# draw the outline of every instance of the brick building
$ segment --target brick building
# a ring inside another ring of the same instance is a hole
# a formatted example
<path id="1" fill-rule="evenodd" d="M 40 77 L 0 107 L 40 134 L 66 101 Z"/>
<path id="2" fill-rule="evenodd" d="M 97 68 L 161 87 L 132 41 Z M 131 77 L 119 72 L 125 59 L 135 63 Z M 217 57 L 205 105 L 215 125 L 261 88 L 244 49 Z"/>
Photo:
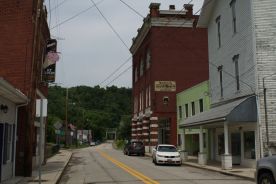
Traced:
<path id="1" fill-rule="evenodd" d="M 138 35 L 133 39 L 133 43 L 130 49 L 133 56 L 133 106 L 132 129 L 132 140 L 143 140 L 148 150 L 149 142 L 152 147 L 158 143 L 164 143 L 177 144 L 177 130 L 176 107 L 176 94 L 197 84 L 208 79 L 208 51 L 207 30 L 203 28 L 196 28 L 198 16 L 193 14 L 193 5 L 188 4 L 184 6 L 184 11 L 176 11 L 174 5 L 170 6 L 169 10 L 159 10 L 160 3 L 150 3 L 150 12 L 144 20 L 142 27 L 138 31 Z"/>
<path id="2" fill-rule="evenodd" d="M 50 34 L 47 22 L 47 12 L 42 0 L 26 0 L 24 1 L 10 0 L 8 1 L 0 1 L 0 23 L 0 76 L 25 94 L 28 98 L 28 106 L 19 108 L 18 121 L 16 151 L 16 175 L 31 176 L 33 167 L 37 167 L 39 158 L 38 152 L 39 136 L 39 118 L 36 118 L 36 99 L 46 99 L 48 86 L 46 82 L 42 82 L 43 66 L 42 64 L 47 52 L 46 46 L 50 39 Z M 43 127 L 44 131 L 42 138 L 43 146 L 45 143 L 45 132 L 46 122 Z M 42 157 L 44 157 L 44 153 L 42 153 Z"/>

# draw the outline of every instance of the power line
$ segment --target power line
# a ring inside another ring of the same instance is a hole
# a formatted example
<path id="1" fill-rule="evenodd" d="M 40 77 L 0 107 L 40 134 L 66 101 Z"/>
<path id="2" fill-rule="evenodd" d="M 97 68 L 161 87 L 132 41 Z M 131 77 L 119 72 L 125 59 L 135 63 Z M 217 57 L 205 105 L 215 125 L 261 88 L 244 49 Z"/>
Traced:
<path id="1" fill-rule="evenodd" d="M 129 49 L 129 48 L 125 42 L 123 40 L 116 30 L 114 28 L 112 25 L 104 15 L 98 7 L 96 3 L 95 4 L 94 0 L 90 0 L 94 5 L 98 11 L 101 15 L 108 25 L 112 30 L 115 34 L 120 40 L 127 49 L 128 51 Z"/>
<path id="2" fill-rule="evenodd" d="M 145 17 L 132 7 L 122 0 L 119 1 L 121 2 L 127 6 L 127 7 L 133 11 L 138 15 L 143 18 Z"/>
<path id="3" fill-rule="evenodd" d="M 50 13 L 54 10 L 56 9 L 66 2 L 68 0 L 65 0 L 63 1 L 55 6 L 55 7 L 51 9 L 49 6 L 50 12 Z M 50 2 L 52 0 L 49 0 L 49 4 Z"/>
<path id="4" fill-rule="evenodd" d="M 102 82 L 100 84 L 104 83 L 106 81 L 118 71 L 123 65 L 127 63 L 128 62 L 125 62 L 117 68 L 114 72 L 111 73 L 113 74 L 111 74 Z M 121 0 L 119 0 L 131 9 L 140 16 L 144 18 L 142 15 L 133 8 L 131 7 L 123 1 Z M 128 67 L 126 71 L 121 73 L 113 80 L 106 85 L 107 86 L 117 79 L 124 73 L 130 69 Z M 176 17 L 181 14 L 184 9 L 183 7 L 182 9 L 178 11 L 178 13 L 174 16 Z M 189 4 L 194 0 L 191 0 L 187 3 Z M 171 20 L 169 20 L 166 24 L 166 25 L 170 23 L 168 22 L 171 22 Z M 128 61 L 130 58 L 127 60 Z"/>
<path id="5" fill-rule="evenodd" d="M 99 86 L 105 82 L 110 78 L 120 69 L 133 57 L 129 57 L 128 59 L 117 68 L 111 73 L 108 77 L 98 84 Z"/>
<path id="6" fill-rule="evenodd" d="M 203 5 L 199 10 L 194 13 L 195 14 L 199 13 L 201 10 L 209 5 L 210 5 L 211 2 L 215 0 L 210 0 L 205 3 Z M 254 91 L 251 85 L 246 82 L 245 82 L 242 80 L 240 80 L 240 81 L 249 87 L 250 87 L 251 90 Z M 187 21 L 186 19 L 181 25 L 176 27 L 177 28 L 182 28 L 182 27 Z M 234 78 L 236 77 L 234 76 L 230 73 L 224 70 L 223 70 L 225 73 Z M 219 66 L 217 66 L 213 63 L 209 61 L 208 63 L 209 63 L 214 66 L 217 67 Z M 192 53 L 194 53 L 194 50 L 190 49 L 188 50 L 191 50 Z M 172 20 L 168 20 L 168 21 L 167 25 L 170 21 Z M 194 0 L 191 0 L 189 3 L 193 1 Z M 179 43 L 182 44 L 184 43 Z"/>
<path id="7" fill-rule="evenodd" d="M 50 27 L 51 30 L 57 27 L 62 25 L 63 24 L 64 24 L 73 19 L 77 17 L 91 9 L 95 7 L 95 5 L 94 5 L 92 6 L 91 6 L 83 10 L 69 18 L 59 23 L 51 28 Z M 101 1 L 96 4 L 99 4 L 101 3 L 105 0 L 101 0 Z"/>
<path id="8" fill-rule="evenodd" d="M 132 68 L 132 65 L 130 66 L 122 72 L 117 76 L 110 82 L 104 87 L 106 87 L 110 84 L 112 83 L 125 73 L 130 69 Z"/>

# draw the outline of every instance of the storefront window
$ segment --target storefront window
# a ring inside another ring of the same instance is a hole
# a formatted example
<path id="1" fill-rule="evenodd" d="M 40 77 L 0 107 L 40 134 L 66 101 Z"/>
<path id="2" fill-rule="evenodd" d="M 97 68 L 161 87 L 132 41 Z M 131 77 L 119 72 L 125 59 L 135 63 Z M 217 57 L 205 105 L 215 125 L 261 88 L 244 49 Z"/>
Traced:
<path id="1" fill-rule="evenodd" d="M 253 131 L 247 131 L 249 132 L 244 132 L 244 158 L 249 159 L 254 159 L 256 158 L 255 149 L 255 132 Z"/>
<path id="2" fill-rule="evenodd" d="M 218 154 L 221 155 L 225 153 L 225 148 L 224 144 L 225 146 L 224 141 L 224 134 L 220 134 L 219 136 L 218 134 Z"/>

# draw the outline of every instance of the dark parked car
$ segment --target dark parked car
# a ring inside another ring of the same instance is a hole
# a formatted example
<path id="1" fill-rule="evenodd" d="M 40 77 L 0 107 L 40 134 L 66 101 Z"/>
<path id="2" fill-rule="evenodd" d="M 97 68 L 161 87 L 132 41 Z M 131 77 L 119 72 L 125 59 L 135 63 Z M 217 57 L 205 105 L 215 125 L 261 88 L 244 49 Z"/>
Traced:
<path id="1" fill-rule="evenodd" d="M 134 141 L 127 143 L 125 146 L 123 151 L 125 155 L 130 155 L 128 156 L 135 154 L 135 155 L 139 155 L 144 156 L 145 154 L 145 147 L 143 143 L 144 142 L 138 141 Z"/>
<path id="2" fill-rule="evenodd" d="M 256 170 L 256 180 L 257 184 L 276 184 L 276 155 L 273 156 L 265 157 L 259 160 L 258 159 Z"/>

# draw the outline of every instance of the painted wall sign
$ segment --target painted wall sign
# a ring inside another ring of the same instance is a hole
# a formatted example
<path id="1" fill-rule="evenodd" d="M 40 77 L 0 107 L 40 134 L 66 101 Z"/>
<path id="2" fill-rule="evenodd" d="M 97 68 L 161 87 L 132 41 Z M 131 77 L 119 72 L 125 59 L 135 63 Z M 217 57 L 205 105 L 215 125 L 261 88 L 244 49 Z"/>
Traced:
<path id="1" fill-rule="evenodd" d="M 155 81 L 155 91 L 168 92 L 172 92 L 176 91 L 176 82 L 174 81 Z"/>

